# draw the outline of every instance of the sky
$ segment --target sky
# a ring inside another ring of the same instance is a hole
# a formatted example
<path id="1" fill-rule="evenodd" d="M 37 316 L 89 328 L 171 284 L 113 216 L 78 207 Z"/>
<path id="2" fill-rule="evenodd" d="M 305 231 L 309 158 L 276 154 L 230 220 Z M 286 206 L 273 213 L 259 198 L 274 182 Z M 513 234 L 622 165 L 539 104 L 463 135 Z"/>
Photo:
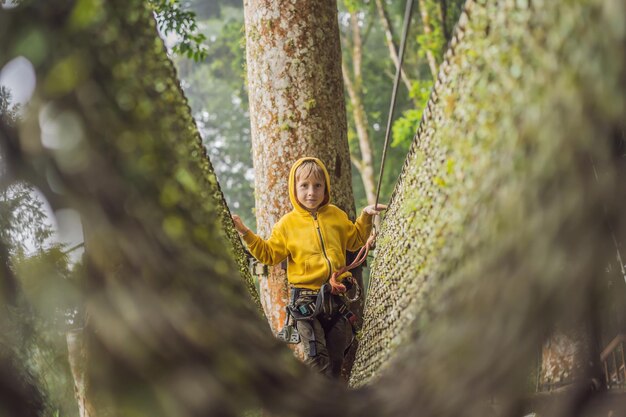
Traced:
<path id="1" fill-rule="evenodd" d="M 29 60 L 22 56 L 19 56 L 8 62 L 0 71 L 0 84 L 8 88 L 11 92 L 14 104 L 24 105 L 29 101 L 33 94 L 36 84 L 36 78 L 34 69 Z"/>

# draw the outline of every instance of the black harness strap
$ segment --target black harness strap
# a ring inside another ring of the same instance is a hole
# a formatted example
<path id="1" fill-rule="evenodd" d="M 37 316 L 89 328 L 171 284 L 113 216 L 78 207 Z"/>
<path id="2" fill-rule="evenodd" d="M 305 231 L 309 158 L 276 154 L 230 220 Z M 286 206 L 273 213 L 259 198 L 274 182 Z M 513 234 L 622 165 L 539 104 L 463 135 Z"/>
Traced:
<path id="1" fill-rule="evenodd" d="M 317 356 L 317 349 L 316 344 L 315 333 L 316 332 L 312 331 L 312 337 L 309 342 L 309 355 L 310 357 L 314 357 Z"/>

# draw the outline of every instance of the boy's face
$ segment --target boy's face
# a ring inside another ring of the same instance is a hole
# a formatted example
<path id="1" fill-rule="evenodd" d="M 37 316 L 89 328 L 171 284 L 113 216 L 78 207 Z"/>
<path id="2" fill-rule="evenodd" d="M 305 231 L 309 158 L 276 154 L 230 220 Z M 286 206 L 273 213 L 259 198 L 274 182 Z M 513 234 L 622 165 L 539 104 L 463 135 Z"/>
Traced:
<path id="1" fill-rule="evenodd" d="M 325 191 L 325 181 L 317 178 L 313 175 L 309 175 L 309 177 L 296 179 L 296 196 L 299 203 L 309 210 L 315 210 L 321 205 L 324 199 Z"/>

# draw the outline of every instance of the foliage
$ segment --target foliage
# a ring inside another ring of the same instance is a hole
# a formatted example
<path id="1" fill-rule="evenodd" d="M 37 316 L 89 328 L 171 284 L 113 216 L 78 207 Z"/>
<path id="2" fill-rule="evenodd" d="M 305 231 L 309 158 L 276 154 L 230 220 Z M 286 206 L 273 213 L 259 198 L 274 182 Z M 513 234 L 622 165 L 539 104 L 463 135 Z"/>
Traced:
<path id="1" fill-rule="evenodd" d="M 424 81 L 415 81 L 412 86 L 412 90 L 410 96 L 416 104 L 415 107 L 404 111 L 401 117 L 396 120 L 393 125 L 392 135 L 393 139 L 390 145 L 401 149 L 406 152 L 409 148 L 413 140 L 422 117 L 423 110 L 427 103 L 433 83 L 429 80 Z"/>
<path id="2" fill-rule="evenodd" d="M 421 121 L 424 108 L 428 101 L 434 82 L 431 72 L 427 67 L 425 59 L 427 50 L 432 52 L 438 61 L 442 61 L 445 52 L 452 32 L 452 28 L 458 20 L 465 0 L 443 0 L 439 1 L 425 0 L 424 4 L 430 17 L 431 33 L 425 34 L 422 21 L 414 18 L 412 33 L 416 33 L 413 39 L 415 43 L 412 50 L 407 49 L 408 66 L 414 65 L 419 69 L 417 77 L 413 79 L 411 90 L 408 94 L 413 101 L 397 108 L 401 115 L 393 122 L 391 147 L 401 151 L 405 155 L 411 144 Z M 394 165 L 400 167 L 401 159 Z M 391 180 L 394 184 L 398 173 Z M 389 181 L 384 184 L 390 186 Z"/>
<path id="3" fill-rule="evenodd" d="M 171 47 L 172 52 L 197 62 L 207 60 L 211 61 L 215 50 L 215 46 L 208 46 L 206 42 L 211 42 L 203 31 L 198 25 L 199 21 L 213 20 L 217 21 L 222 19 L 224 15 L 224 9 L 230 9 L 234 7 L 241 8 L 241 3 L 237 0 L 213 0 L 209 1 L 189 0 L 147 0 L 154 11 L 159 29 L 165 35 L 174 35 L 176 40 Z"/>
<path id="4" fill-rule="evenodd" d="M 425 30 L 419 31 L 416 37 L 418 48 L 420 58 L 425 58 L 427 51 L 432 52 L 436 58 L 438 62 L 441 62 L 447 41 L 443 32 L 443 24 L 438 2 L 434 0 L 424 0 L 421 4 L 426 8 L 426 12 L 430 18 L 429 22 L 430 28 L 430 33 L 427 33 Z"/>
<path id="5" fill-rule="evenodd" d="M 373 2 L 353 1 L 341 1 L 339 5 L 339 26 L 342 43 L 342 58 L 348 69 L 350 76 L 354 78 L 355 87 L 362 89 L 361 98 L 368 124 L 366 128 L 371 141 L 373 149 L 374 169 L 376 169 L 382 149 L 387 110 L 391 91 L 390 87 L 393 79 L 393 72 L 381 27 L 378 23 L 378 18 Z M 363 57 L 360 72 L 360 79 L 355 77 L 354 60 L 351 48 L 354 42 L 354 34 L 350 26 L 349 15 L 358 13 L 360 25 Z M 354 116 L 355 104 L 346 93 L 346 104 L 350 153 L 360 159 L 360 149 Z M 352 185 L 356 209 L 368 205 L 363 183 L 358 170 L 352 169 Z M 381 201 L 386 200 L 384 195 Z"/>
<path id="6" fill-rule="evenodd" d="M 43 203 L 30 185 L 17 183 L 0 193 L 0 239 L 10 252 L 10 267 L 18 280 L 20 289 L 19 298 L 3 325 L 10 329 L 15 354 L 27 367 L 32 377 L 40 381 L 49 402 L 48 407 L 60 411 L 64 416 L 77 415 L 73 392 L 73 383 L 69 369 L 64 335 L 69 323 L 75 319 L 79 301 L 76 284 L 73 280 L 65 245 L 51 242 L 53 231 L 43 208 Z"/>
<path id="7" fill-rule="evenodd" d="M 426 36 L 418 7 L 414 7 L 412 20 L 405 51 L 403 68 L 411 83 L 411 92 L 402 83 L 398 91 L 394 115 L 391 147 L 388 151 L 385 171 L 381 183 L 381 201 L 387 201 L 396 183 L 402 163 L 420 121 L 423 107 L 426 103 L 433 84 L 432 76 L 425 57 L 427 50 L 433 51 L 438 60 L 442 59 L 447 42 L 444 32 L 443 15 L 439 7 L 446 10 L 446 22 L 453 21 L 459 17 L 462 0 L 452 0 L 440 2 L 425 0 L 430 17 L 431 33 Z M 340 3 L 340 28 L 342 37 L 348 46 L 352 43 L 352 31 L 344 17 L 349 13 L 358 13 L 362 22 L 363 47 L 362 80 L 363 95 L 362 99 L 369 124 L 368 131 L 373 147 L 375 172 L 378 172 L 384 141 L 384 134 L 387 123 L 393 80 L 396 69 L 390 58 L 379 16 L 373 1 L 346 0 Z M 382 1 L 394 36 L 394 43 L 397 49 L 400 44 L 400 31 L 404 19 L 405 7 L 404 2 L 390 2 Z M 352 154 L 358 154 L 358 143 L 352 111 L 352 104 L 347 96 L 348 122 L 349 127 L 348 137 Z M 363 186 L 357 171 L 353 176 L 353 187 L 358 206 L 366 203 Z M 344 62 L 353 65 L 350 48 L 344 48 Z"/>
<path id="8" fill-rule="evenodd" d="M 15 336 L 22 340 L 16 344 L 22 348 L 17 353 L 38 380 L 50 402 L 49 407 L 64 416 L 77 415 L 76 401 L 74 397 L 73 380 L 69 366 L 65 335 L 69 327 L 73 327 L 80 301 L 76 273 L 70 270 L 68 257 L 65 246 L 61 244 L 53 244 L 30 255 L 19 254 L 12 259 L 13 267 L 20 282 L 24 299 L 21 308 L 14 311 L 14 321 L 21 323 L 21 331 Z"/>
<path id="9" fill-rule="evenodd" d="M 31 185 L 23 182 L 15 182 L 0 190 L 0 242 L 8 251 L 11 271 L 18 280 L 20 291 L 3 324 L 6 337 L 11 339 L 15 356 L 26 365 L 29 377 L 39 381 L 48 400 L 48 412 L 55 410 L 64 416 L 77 415 L 73 391 L 73 383 L 67 359 L 67 350 L 64 336 L 68 323 L 74 320 L 79 302 L 76 285 L 71 282 L 72 274 L 65 244 L 52 242 L 53 229 L 48 219 L 42 198 Z M 0 85 L 0 116 L 6 124 L 15 124 L 19 122 L 19 107 L 11 104 L 11 92 L 6 88 Z"/>
<path id="10" fill-rule="evenodd" d="M 242 8 L 242 0 L 213 0 L 209 1 L 203 0 L 185 0 L 185 6 L 196 13 L 197 19 L 200 21 L 204 21 L 212 19 L 215 20 L 223 19 L 225 12 L 223 11 L 232 8 Z"/>
<path id="11" fill-rule="evenodd" d="M 38 306 L 38 313 L 48 329 L 54 328 L 58 330 L 63 330 L 74 323 L 79 300 L 75 296 L 78 284 L 76 274 L 72 272 L 66 245 L 55 243 L 40 249 L 32 254 L 18 253 L 13 260 L 15 273 L 19 277 L 24 295 L 34 305 Z"/>
<path id="12" fill-rule="evenodd" d="M 245 41 L 243 21 L 243 16 L 235 10 L 230 9 L 229 18 L 223 24 L 217 36 L 212 39 L 206 60 L 209 66 L 211 76 L 215 79 L 228 82 L 234 93 L 239 95 L 240 98 L 247 101 L 247 96 L 244 92 L 245 74 Z M 212 23 L 214 27 L 222 24 L 214 21 Z M 209 21 L 206 26 L 210 26 Z"/>
<path id="13" fill-rule="evenodd" d="M 47 221 L 47 217 L 44 210 L 44 204 L 42 200 L 36 197 L 34 188 L 24 183 L 15 183 L 11 184 L 3 184 L 0 188 L 0 242 L 13 254 L 27 252 L 28 246 L 39 250 L 43 249 L 44 244 L 52 234 L 52 227 Z M 0 86 L 0 119 L 11 126 L 18 122 L 19 112 L 19 106 L 12 104 L 12 96 L 10 90 L 4 86 Z M 2 159 L 0 154 L 0 164 Z"/>
<path id="14" fill-rule="evenodd" d="M 0 85 L 0 117 L 2 121 L 11 125 L 17 121 L 20 110 L 19 104 L 12 104 L 12 95 L 10 90 L 6 86 Z"/>
<path id="15" fill-rule="evenodd" d="M 206 46 L 202 43 L 207 39 L 204 35 L 198 31 L 195 12 L 185 9 L 179 0 L 147 0 L 154 11 L 159 28 L 165 35 L 172 34 L 178 35 L 176 42 L 172 48 L 173 52 L 187 57 L 196 61 L 200 61 L 206 58 L 207 53 Z"/>
<path id="16" fill-rule="evenodd" d="M 350 13 L 357 13 L 363 9 L 370 6 L 374 2 L 371 2 L 367 0 L 343 0 L 343 5 L 349 14 Z"/>
<path id="17" fill-rule="evenodd" d="M 52 231 L 43 207 L 44 203 L 34 195 L 34 189 L 26 184 L 21 183 L 12 185 L 0 193 L 0 238 L 9 248 L 12 253 L 27 252 L 27 245 L 36 248 L 42 248 L 47 239 L 51 237 Z"/>
<path id="18" fill-rule="evenodd" d="M 430 33 L 422 33 L 417 36 L 417 42 L 419 46 L 419 54 L 420 58 L 425 58 L 427 51 L 432 51 L 436 56 L 440 57 L 443 49 L 444 44 L 444 40 L 443 36 L 441 32 L 441 27 L 438 25 L 433 28 L 433 31 Z"/>
<path id="19" fill-rule="evenodd" d="M 30 375 L 40 380 L 51 408 L 61 410 L 64 416 L 76 415 L 76 406 L 73 393 L 73 383 L 67 361 L 67 349 L 65 343 L 65 331 L 69 323 L 75 319 L 79 302 L 76 283 L 70 268 L 65 245 L 50 242 L 53 232 L 43 208 L 43 203 L 30 186 L 20 183 L 11 185 L 8 189 L 0 193 L 0 239 L 10 252 L 10 266 L 20 285 L 20 297 L 4 324 L 13 328 L 11 337 L 16 356 L 27 365 Z"/>

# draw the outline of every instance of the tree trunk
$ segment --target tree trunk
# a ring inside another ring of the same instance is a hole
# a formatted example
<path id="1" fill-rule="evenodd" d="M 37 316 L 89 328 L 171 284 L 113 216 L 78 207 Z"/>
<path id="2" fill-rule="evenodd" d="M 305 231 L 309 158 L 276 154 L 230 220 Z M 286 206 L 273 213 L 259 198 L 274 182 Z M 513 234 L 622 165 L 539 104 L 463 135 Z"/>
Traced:
<path id="1" fill-rule="evenodd" d="M 78 329 L 66 333 L 66 337 L 68 352 L 68 360 L 74 383 L 74 391 L 79 411 L 79 417 L 96 417 L 95 408 L 91 401 L 91 397 L 88 395 L 89 391 L 89 381 L 87 375 L 87 368 L 89 365 L 88 350 L 83 329 Z"/>
<path id="2" fill-rule="evenodd" d="M 273 0 L 246 0 L 244 4 L 245 15 L 248 82 L 255 181 L 255 193 L 257 232 L 267 239 L 274 224 L 291 209 L 287 186 L 289 168 L 301 156 L 316 156 L 324 162 L 331 177 L 332 201 L 354 218 L 355 213 L 351 185 L 350 160 L 348 148 L 345 109 L 340 63 L 341 59 L 336 0 L 319 1 L 307 0 L 296 2 Z M 273 331 L 277 332 L 284 324 L 287 299 L 287 287 L 285 271 L 279 266 L 271 268 L 268 280 L 261 280 L 261 300 Z"/>
<path id="3" fill-rule="evenodd" d="M 590 353 L 588 348 L 590 343 L 587 332 L 578 330 L 565 332 L 561 331 L 553 333 L 542 347 L 541 364 L 539 376 L 538 391 L 550 391 L 562 388 L 580 381 L 588 375 L 586 363 L 587 365 L 591 359 Z"/>
<path id="4" fill-rule="evenodd" d="M 45 397 L 45 393 L 38 380 L 24 363 L 28 354 L 17 350 L 25 345 L 22 339 L 28 330 L 23 322 L 19 321 L 20 300 L 23 296 L 17 278 L 13 272 L 10 262 L 10 253 L 7 243 L 0 237 L 0 331 L 2 335 L 2 341 L 0 345 L 0 402 L 3 415 L 10 417 L 39 417 L 45 414 L 48 404 Z M 0 138 L 8 133 L 7 127 L 0 118 Z"/>
<path id="5" fill-rule="evenodd" d="M 625 165 L 623 146 L 619 157 L 611 156 L 614 132 L 624 132 L 626 56 L 623 49 L 616 58 L 612 51 L 625 45 L 622 29 L 591 39 L 586 27 L 607 27 L 609 14 L 602 14 L 602 1 L 567 6 L 545 3 L 526 8 L 510 7 L 501 2 L 469 2 L 458 26 L 402 172 L 378 238 L 376 260 L 372 271 L 361 342 L 351 379 L 352 386 L 392 386 L 397 377 L 420 374 L 426 386 L 404 405 L 418 404 L 421 415 L 486 415 L 495 401 L 499 415 L 520 415 L 519 407 L 533 411 L 528 395 L 537 352 L 557 324 L 600 315 L 608 297 L 589 290 L 605 271 L 607 256 L 614 256 L 615 244 L 605 222 L 608 217 L 622 242 L 626 233 L 623 213 L 626 197 L 617 164 Z M 579 377 L 589 375 L 589 358 L 598 363 L 595 335 L 606 322 L 597 319 L 594 329 L 551 345 L 561 347 L 563 354 L 545 360 L 543 380 L 585 383 L 586 391 L 556 398 L 557 407 L 548 416 L 594 415 L 592 385 Z M 572 55 L 602 57 L 612 70 L 596 68 L 590 61 L 573 59 Z M 554 26 L 551 17 L 565 14 L 577 23 Z M 605 175 L 596 181 L 589 157 L 605 168 Z M 600 12 L 595 23 L 583 22 L 582 16 Z M 603 112 L 609 102 L 621 110 L 607 114 Z M 559 66 L 536 60 L 537 56 L 548 57 Z M 548 31 L 555 38 L 548 44 L 542 41 Z M 612 13 L 626 13 L 623 4 Z"/>

